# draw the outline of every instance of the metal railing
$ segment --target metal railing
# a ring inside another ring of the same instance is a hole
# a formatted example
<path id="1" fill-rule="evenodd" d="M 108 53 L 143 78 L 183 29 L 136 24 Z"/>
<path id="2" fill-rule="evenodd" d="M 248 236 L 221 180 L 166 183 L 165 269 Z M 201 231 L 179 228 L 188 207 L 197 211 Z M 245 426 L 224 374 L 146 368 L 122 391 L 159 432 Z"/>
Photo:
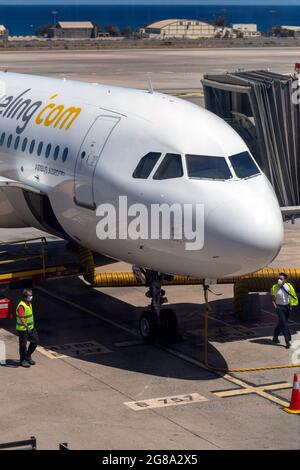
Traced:
<path id="1" fill-rule="evenodd" d="M 29 450 L 36 450 L 37 446 L 37 441 L 35 437 L 34 436 L 27 440 L 17 441 L 6 443 L 0 444 L 0 450 L 16 449 L 19 448 L 29 447 Z"/>
<path id="2" fill-rule="evenodd" d="M 32 436 L 30 439 L 5 443 L 0 444 L 0 450 L 18 449 L 25 450 L 37 450 L 37 441 L 36 437 Z M 59 446 L 59 450 L 70 450 L 68 446 L 68 443 L 60 443 Z"/>
<path id="3" fill-rule="evenodd" d="M 25 251 L 29 249 L 29 242 L 40 241 L 41 245 L 41 249 L 40 254 L 24 256 L 15 258 L 16 259 L 11 259 L 0 261 L 0 265 L 3 264 L 10 264 L 15 262 L 26 261 L 30 261 L 40 259 L 42 263 L 42 268 L 43 276 L 46 276 L 46 256 L 45 248 L 48 243 L 46 237 L 37 237 L 28 239 L 9 242 L 1 242 L 0 247 L 10 245 L 17 245 L 24 244 Z"/>
<path id="4" fill-rule="evenodd" d="M 62 451 L 69 450 L 70 450 L 68 446 L 68 443 L 60 443 L 59 446 L 59 450 L 64 450 Z"/>

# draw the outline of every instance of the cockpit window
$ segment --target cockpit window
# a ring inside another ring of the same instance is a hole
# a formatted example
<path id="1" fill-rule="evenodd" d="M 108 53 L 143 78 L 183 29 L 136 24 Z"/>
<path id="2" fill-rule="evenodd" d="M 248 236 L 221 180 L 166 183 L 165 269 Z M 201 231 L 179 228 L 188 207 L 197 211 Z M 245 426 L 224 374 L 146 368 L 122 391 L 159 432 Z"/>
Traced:
<path id="1" fill-rule="evenodd" d="M 133 178 L 146 179 L 148 178 L 155 166 L 161 156 L 161 153 L 154 152 L 150 152 L 145 156 L 141 159 L 136 169 L 133 174 Z"/>
<path id="2" fill-rule="evenodd" d="M 168 153 L 165 157 L 162 162 L 155 174 L 153 178 L 156 180 L 161 180 L 178 178 L 183 176 L 183 171 L 182 160 L 181 155 L 177 154 L 172 154 Z"/>
<path id="3" fill-rule="evenodd" d="M 229 158 L 233 168 L 238 178 L 246 178 L 254 176 L 260 174 L 260 171 L 256 164 L 254 160 L 249 153 L 249 152 L 246 151 L 241 153 L 234 155 L 230 157 Z"/>
<path id="4" fill-rule="evenodd" d="M 232 175 L 226 161 L 223 157 L 206 156 L 194 155 L 186 155 L 187 168 L 189 177 L 192 178 L 206 179 L 225 180 L 231 179 Z"/>

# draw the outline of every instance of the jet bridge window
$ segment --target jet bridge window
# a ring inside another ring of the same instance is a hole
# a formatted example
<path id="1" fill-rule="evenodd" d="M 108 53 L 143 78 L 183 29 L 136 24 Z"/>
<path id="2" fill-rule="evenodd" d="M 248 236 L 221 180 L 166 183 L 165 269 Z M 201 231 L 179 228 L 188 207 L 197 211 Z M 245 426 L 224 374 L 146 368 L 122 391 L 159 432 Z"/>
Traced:
<path id="1" fill-rule="evenodd" d="M 254 160 L 249 153 L 249 152 L 246 151 L 229 157 L 230 161 L 235 172 L 238 178 L 247 178 L 255 176 L 260 174 L 260 171 L 256 164 Z"/>
<path id="2" fill-rule="evenodd" d="M 227 180 L 232 178 L 232 175 L 226 161 L 223 157 L 206 156 L 194 155 L 186 155 L 187 168 L 188 172 L 188 176 L 191 178 L 207 179 L 222 180 Z"/>
<path id="3" fill-rule="evenodd" d="M 177 154 L 173 154 L 169 153 L 165 157 L 162 162 L 155 174 L 153 178 L 156 180 L 161 180 L 179 178 L 183 176 L 183 172 L 182 159 L 181 155 Z"/>
<path id="4" fill-rule="evenodd" d="M 136 169 L 133 174 L 133 178 L 142 179 L 147 179 L 150 175 L 156 164 L 161 156 L 161 153 L 154 152 L 150 152 L 141 159 Z"/>

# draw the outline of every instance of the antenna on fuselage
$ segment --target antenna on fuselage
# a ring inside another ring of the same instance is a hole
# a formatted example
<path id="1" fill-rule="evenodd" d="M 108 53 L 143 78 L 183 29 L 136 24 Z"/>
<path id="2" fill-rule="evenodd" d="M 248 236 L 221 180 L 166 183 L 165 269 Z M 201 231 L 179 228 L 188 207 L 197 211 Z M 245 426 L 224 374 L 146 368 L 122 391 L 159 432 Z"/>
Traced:
<path id="1" fill-rule="evenodd" d="M 148 91 L 150 94 L 154 94 L 154 90 L 151 78 L 152 77 L 148 76 Z"/>

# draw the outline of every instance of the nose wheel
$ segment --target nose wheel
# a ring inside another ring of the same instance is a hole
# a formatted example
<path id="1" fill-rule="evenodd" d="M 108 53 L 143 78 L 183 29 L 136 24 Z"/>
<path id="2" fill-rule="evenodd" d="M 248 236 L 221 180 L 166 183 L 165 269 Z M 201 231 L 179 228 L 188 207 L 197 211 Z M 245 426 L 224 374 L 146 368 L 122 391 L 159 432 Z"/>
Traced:
<path id="1" fill-rule="evenodd" d="M 162 305 L 168 302 L 168 300 L 165 295 L 165 292 L 162 288 L 162 284 L 165 277 L 164 274 L 152 271 L 134 267 L 134 272 L 136 276 L 141 282 L 143 284 L 149 288 L 146 294 L 147 298 L 151 298 L 151 303 L 148 309 L 143 312 L 140 318 L 139 325 L 140 333 L 143 340 L 148 343 L 154 343 L 158 338 L 169 339 L 175 338 L 178 334 L 178 324 L 175 312 L 171 309 L 161 309 Z"/>
<path id="2" fill-rule="evenodd" d="M 156 313 L 151 310 L 147 310 L 142 313 L 142 314 L 140 318 L 139 325 L 140 333 L 142 338 L 145 342 L 150 344 L 155 342 L 157 340 L 159 332 L 159 324 L 158 319 Z"/>
<path id="3" fill-rule="evenodd" d="M 139 328 L 141 336 L 144 342 L 151 344 L 155 343 L 158 338 L 165 339 L 175 339 L 178 335 L 178 323 L 177 318 L 175 312 L 171 309 L 166 309 L 161 311 L 159 319 L 158 318 L 156 312 L 149 309 L 144 311 L 141 316 L 139 322 Z"/>
<path id="4" fill-rule="evenodd" d="M 165 309 L 161 311 L 160 318 L 160 333 L 161 337 L 165 339 L 172 338 L 176 338 L 178 335 L 178 323 L 177 318 L 175 312 L 171 309 Z"/>

